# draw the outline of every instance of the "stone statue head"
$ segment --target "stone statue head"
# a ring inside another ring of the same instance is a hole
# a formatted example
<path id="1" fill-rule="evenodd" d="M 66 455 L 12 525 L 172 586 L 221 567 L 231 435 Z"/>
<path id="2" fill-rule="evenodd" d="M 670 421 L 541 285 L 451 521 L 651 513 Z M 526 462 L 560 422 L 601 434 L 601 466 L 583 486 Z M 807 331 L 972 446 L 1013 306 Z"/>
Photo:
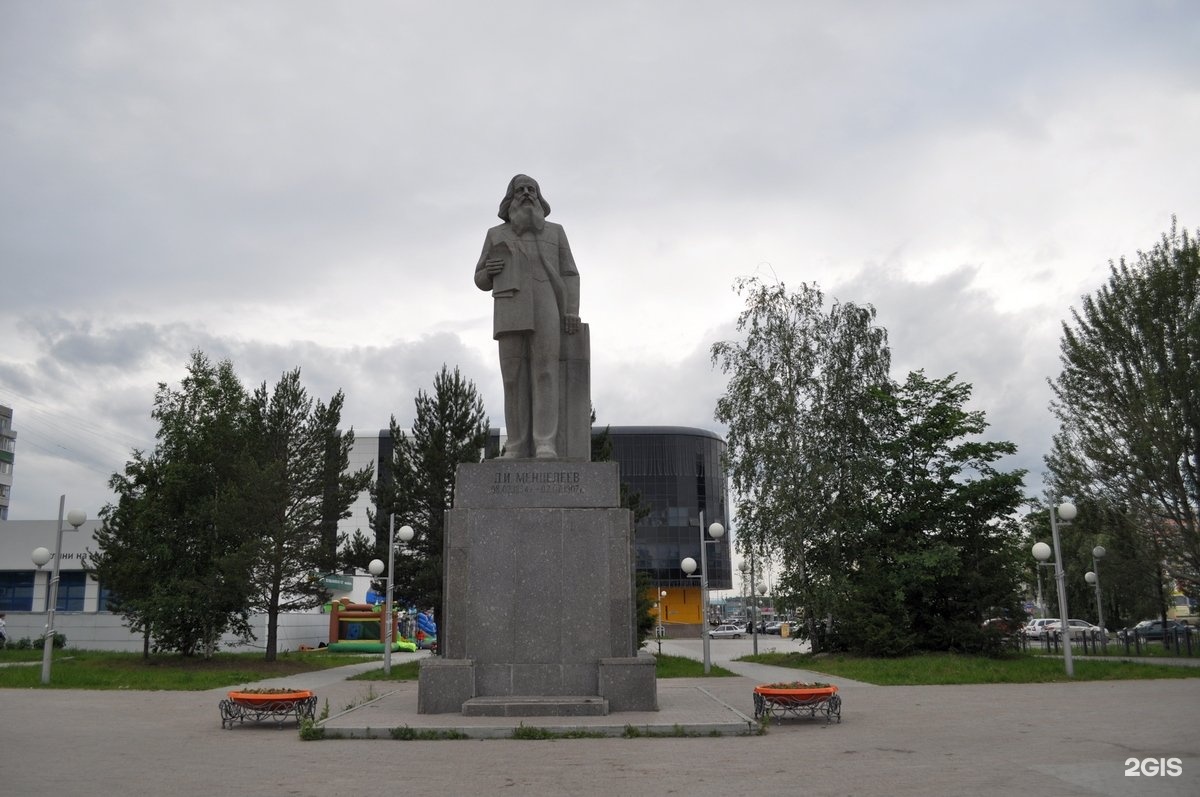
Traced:
<path id="1" fill-rule="evenodd" d="M 500 204 L 498 216 L 506 222 L 510 221 L 509 209 L 517 193 L 518 182 L 523 185 L 532 184 L 532 188 L 536 191 L 536 196 L 541 206 L 543 218 L 551 213 L 550 206 L 543 196 L 536 180 L 523 174 L 515 175 L 508 185 L 506 193 Z"/>

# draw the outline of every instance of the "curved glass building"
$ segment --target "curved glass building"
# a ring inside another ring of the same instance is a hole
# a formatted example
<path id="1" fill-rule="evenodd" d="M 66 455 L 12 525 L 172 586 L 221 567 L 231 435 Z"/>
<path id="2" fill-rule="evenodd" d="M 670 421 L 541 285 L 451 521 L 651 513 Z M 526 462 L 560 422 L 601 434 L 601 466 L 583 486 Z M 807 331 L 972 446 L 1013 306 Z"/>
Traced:
<path id="1" fill-rule="evenodd" d="M 656 588 L 659 619 L 675 633 L 685 630 L 678 626 L 693 626 L 698 631 L 701 618 L 699 578 L 688 578 L 679 563 L 688 556 L 700 563 L 700 511 L 704 512 L 705 527 L 716 521 L 729 528 L 724 467 L 725 442 L 714 433 L 698 428 L 666 426 L 608 426 L 612 460 L 619 462 L 621 483 L 641 501 L 635 516 L 635 553 L 637 570 L 648 573 Z M 733 588 L 730 542 L 729 532 L 706 547 L 709 591 Z M 592 435 L 603 435 L 605 427 L 595 427 Z"/>

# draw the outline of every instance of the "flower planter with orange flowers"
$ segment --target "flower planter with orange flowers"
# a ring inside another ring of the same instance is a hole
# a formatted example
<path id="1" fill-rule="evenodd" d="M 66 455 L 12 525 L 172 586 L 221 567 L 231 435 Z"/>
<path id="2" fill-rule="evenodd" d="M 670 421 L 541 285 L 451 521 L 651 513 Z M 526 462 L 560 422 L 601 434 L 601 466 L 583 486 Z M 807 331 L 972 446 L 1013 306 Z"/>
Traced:
<path id="1" fill-rule="evenodd" d="M 313 696 L 313 692 L 306 690 L 258 690 L 254 691 L 229 691 L 228 698 L 239 705 L 255 708 L 272 703 L 293 703 Z"/>
<path id="2" fill-rule="evenodd" d="M 828 725 L 835 716 L 840 724 L 841 699 L 837 694 L 838 688 L 832 684 L 822 683 L 789 682 L 758 685 L 754 690 L 755 718 L 775 717 L 777 721 L 783 717 L 805 717 L 812 718 L 819 714 L 823 714 Z"/>
<path id="3" fill-rule="evenodd" d="M 259 689 L 237 690 L 228 692 L 228 699 L 222 700 L 219 705 L 223 728 L 231 728 L 234 724 L 248 721 L 259 722 L 267 719 L 274 720 L 281 729 L 284 720 L 294 715 L 297 722 L 303 719 L 313 719 L 315 714 L 316 696 L 312 691 L 283 688 L 275 689 Z"/>

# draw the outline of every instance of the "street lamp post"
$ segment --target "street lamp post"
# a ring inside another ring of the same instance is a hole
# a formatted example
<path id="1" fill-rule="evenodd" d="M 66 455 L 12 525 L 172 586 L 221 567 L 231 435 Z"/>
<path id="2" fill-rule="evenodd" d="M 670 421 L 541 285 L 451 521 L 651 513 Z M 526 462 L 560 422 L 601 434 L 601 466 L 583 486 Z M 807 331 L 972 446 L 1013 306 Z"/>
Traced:
<path id="1" fill-rule="evenodd" d="M 656 637 L 660 640 L 659 644 L 661 645 L 661 640 L 665 635 L 665 628 L 664 623 L 666 610 L 665 599 L 668 594 L 666 590 L 660 590 L 659 595 L 657 625 Z"/>
<path id="2" fill-rule="evenodd" d="M 750 616 L 749 607 L 747 597 L 747 576 L 749 568 L 749 563 L 744 559 L 738 567 L 742 577 L 740 581 L 742 605 L 742 610 L 749 619 Z"/>
<path id="3" fill-rule="evenodd" d="M 53 556 L 53 569 L 48 587 L 46 628 L 44 636 L 41 682 L 44 686 L 50 683 L 53 641 L 56 635 L 54 621 L 60 578 L 60 569 L 65 501 L 65 495 L 61 495 L 55 549 Z M 45 547 L 39 547 L 32 552 L 31 558 L 38 570 L 51 560 L 51 553 Z M 66 515 L 66 519 L 76 532 L 86 520 L 86 515 L 82 510 L 72 509 Z"/>
<path id="4" fill-rule="evenodd" d="M 1042 561 L 1036 561 L 1037 573 L 1037 602 L 1038 614 L 1040 618 L 1046 617 L 1046 610 L 1043 595 L 1041 570 L 1045 567 L 1054 567 L 1050 563 Z M 1047 551 L 1046 556 L 1049 557 L 1049 546 L 1045 546 Z M 1045 545 L 1043 542 L 1038 544 Z"/>
<path id="5" fill-rule="evenodd" d="M 758 596 L 755 600 L 755 612 L 757 616 L 755 620 L 753 636 L 753 651 L 754 655 L 758 655 L 758 620 L 761 616 L 761 611 L 757 601 L 767 593 L 767 585 L 760 581 L 755 588 Z"/>
<path id="6" fill-rule="evenodd" d="M 709 674 L 711 668 L 710 645 L 710 639 L 708 631 L 708 579 L 706 549 L 706 545 L 709 541 L 705 539 L 704 513 L 702 509 L 699 514 L 700 522 L 700 552 L 701 558 L 700 569 L 701 605 L 701 634 L 703 646 L 703 654 L 704 674 Z M 725 528 L 719 523 L 714 522 L 707 529 L 708 536 L 712 537 L 714 543 L 724 534 Z M 689 556 L 681 562 L 681 567 L 689 577 L 697 570 L 697 562 Z"/>
<path id="7" fill-rule="evenodd" d="M 1064 663 L 1065 671 L 1068 677 L 1073 677 L 1073 661 L 1066 591 L 1066 576 L 1062 558 L 1058 522 L 1068 523 L 1076 517 L 1077 510 L 1074 504 L 1068 501 L 1064 501 L 1050 508 L 1050 517 L 1053 545 L 1054 563 L 1060 614 L 1061 612 L 1060 632 L 1063 636 Z M 1044 563 L 1050 556 L 1049 546 L 1039 542 L 1033 546 L 1033 556 Z"/>
<path id="8" fill-rule="evenodd" d="M 1039 613 L 1042 618 L 1046 618 L 1046 608 L 1042 592 L 1041 568 L 1046 567 L 1054 567 L 1054 563 L 1048 562 L 1053 552 L 1050 546 L 1043 542 L 1036 542 L 1031 549 L 1032 554 L 1036 561 L 1038 581 L 1038 599 Z"/>
<path id="9" fill-rule="evenodd" d="M 384 637 L 384 675 L 390 676 L 393 632 L 393 620 L 392 616 L 394 577 L 394 560 L 395 546 L 397 535 L 403 543 L 411 542 L 415 533 L 411 526 L 405 525 L 397 531 L 395 527 L 395 518 L 392 514 L 389 525 L 389 534 L 386 595 L 384 611 L 385 632 Z M 369 563 L 368 570 L 373 576 L 378 577 L 383 571 L 384 564 L 376 558 Z"/>
<path id="10" fill-rule="evenodd" d="M 1094 586 L 1097 608 L 1098 624 L 1104 631 L 1104 641 L 1107 641 L 1107 632 L 1105 628 L 1102 604 L 1102 597 L 1099 572 L 1099 562 L 1106 554 L 1106 549 L 1101 546 L 1095 546 L 1092 551 L 1093 561 L 1093 570 L 1085 573 L 1085 581 Z"/>
<path id="11" fill-rule="evenodd" d="M 657 613 L 656 641 L 658 648 L 658 655 L 662 656 L 661 646 L 665 631 L 663 623 L 664 618 L 663 615 L 666 610 L 665 603 L 665 599 L 668 594 L 666 590 L 659 591 L 659 599 L 655 604 Z"/>

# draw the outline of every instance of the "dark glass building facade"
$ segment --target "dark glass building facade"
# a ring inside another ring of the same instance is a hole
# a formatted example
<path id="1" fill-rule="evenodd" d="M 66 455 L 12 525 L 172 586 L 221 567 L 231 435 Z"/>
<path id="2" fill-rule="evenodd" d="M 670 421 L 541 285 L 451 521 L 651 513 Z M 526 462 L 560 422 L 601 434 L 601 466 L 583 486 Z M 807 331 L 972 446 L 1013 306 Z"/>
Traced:
<path id="1" fill-rule="evenodd" d="M 615 426 L 608 428 L 612 449 L 612 459 L 619 463 L 621 480 L 630 491 L 639 495 L 641 508 L 650 510 L 636 521 L 635 552 L 637 570 L 649 573 L 655 585 L 662 588 L 698 589 L 698 579 L 689 579 L 680 566 L 682 559 L 690 557 L 700 562 L 700 510 L 704 512 L 706 526 L 717 521 L 728 528 L 726 484 L 723 462 L 725 442 L 714 433 L 695 428 L 666 426 Z M 726 534 L 706 547 L 709 590 L 732 589 L 730 537 Z M 593 434 L 601 434 L 605 429 L 597 427 Z"/>

